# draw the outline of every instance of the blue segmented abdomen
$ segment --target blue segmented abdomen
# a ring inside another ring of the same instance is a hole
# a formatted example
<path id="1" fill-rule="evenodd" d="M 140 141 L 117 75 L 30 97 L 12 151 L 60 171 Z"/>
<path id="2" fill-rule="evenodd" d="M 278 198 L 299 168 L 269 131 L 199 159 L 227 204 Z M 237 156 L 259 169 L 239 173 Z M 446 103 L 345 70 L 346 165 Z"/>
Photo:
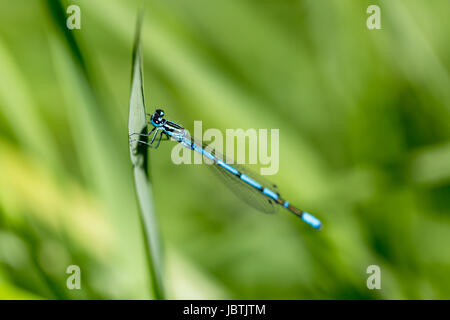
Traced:
<path id="1" fill-rule="evenodd" d="M 312 215 L 308 213 L 291 206 L 289 202 L 282 199 L 278 193 L 264 186 L 254 179 L 246 174 L 240 171 L 233 166 L 228 164 L 220 159 L 220 155 L 213 154 L 213 152 L 209 152 L 199 143 L 184 136 L 177 140 L 185 147 L 201 154 L 214 162 L 221 172 L 225 172 L 236 181 L 241 181 L 256 193 L 261 201 L 265 199 L 264 210 L 262 210 L 269 213 L 269 210 L 265 210 L 267 206 L 272 206 L 272 212 L 279 205 L 284 207 L 302 219 L 304 222 L 317 229 L 321 229 L 322 223 Z M 260 201 L 260 205 L 253 205 L 262 211 L 261 203 Z M 249 204 L 249 199 L 244 199 L 241 194 L 237 194 Z M 237 191 L 233 188 L 234 191 Z"/>

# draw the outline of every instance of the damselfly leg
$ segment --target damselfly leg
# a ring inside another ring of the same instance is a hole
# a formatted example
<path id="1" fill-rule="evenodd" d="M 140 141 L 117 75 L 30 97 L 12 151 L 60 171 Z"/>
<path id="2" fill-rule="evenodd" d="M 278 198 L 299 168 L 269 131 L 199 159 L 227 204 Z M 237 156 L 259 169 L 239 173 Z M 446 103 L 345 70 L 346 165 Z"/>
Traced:
<path id="1" fill-rule="evenodd" d="M 136 135 L 144 137 L 147 137 L 152 136 L 150 140 L 150 142 L 144 141 L 137 139 L 130 139 L 130 142 L 136 142 L 141 143 L 147 145 L 152 148 L 158 148 L 160 144 L 161 141 L 169 140 L 169 136 L 160 128 L 154 127 L 148 134 L 134 133 L 130 134 L 129 137 Z"/>

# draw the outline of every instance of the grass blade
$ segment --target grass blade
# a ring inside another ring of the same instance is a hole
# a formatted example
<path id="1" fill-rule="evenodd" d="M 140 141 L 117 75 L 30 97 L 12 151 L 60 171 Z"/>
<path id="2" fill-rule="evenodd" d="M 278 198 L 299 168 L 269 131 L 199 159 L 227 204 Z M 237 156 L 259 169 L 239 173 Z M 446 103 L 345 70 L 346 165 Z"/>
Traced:
<path id="1" fill-rule="evenodd" d="M 155 213 L 151 196 L 151 186 L 147 167 L 148 158 L 148 154 L 146 146 L 135 141 L 130 141 L 130 157 L 133 165 L 135 185 L 144 233 L 145 244 L 152 283 L 152 288 L 153 294 L 156 299 L 164 299 L 164 293 L 162 279 L 162 261 L 160 240 Z M 142 21 L 142 14 L 138 19 L 133 55 L 132 78 L 130 101 L 129 124 L 129 133 L 147 133 L 147 126 L 143 86 L 140 29 Z"/>

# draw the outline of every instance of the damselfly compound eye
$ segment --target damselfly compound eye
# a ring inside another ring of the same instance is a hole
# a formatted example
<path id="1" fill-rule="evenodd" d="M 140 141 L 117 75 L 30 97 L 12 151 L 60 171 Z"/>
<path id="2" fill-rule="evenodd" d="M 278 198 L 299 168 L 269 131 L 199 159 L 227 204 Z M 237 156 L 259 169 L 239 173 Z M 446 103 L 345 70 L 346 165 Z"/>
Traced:
<path id="1" fill-rule="evenodd" d="M 154 126 L 160 126 L 162 124 L 164 115 L 164 111 L 160 109 L 157 109 L 153 114 L 151 118 L 151 121 Z"/>

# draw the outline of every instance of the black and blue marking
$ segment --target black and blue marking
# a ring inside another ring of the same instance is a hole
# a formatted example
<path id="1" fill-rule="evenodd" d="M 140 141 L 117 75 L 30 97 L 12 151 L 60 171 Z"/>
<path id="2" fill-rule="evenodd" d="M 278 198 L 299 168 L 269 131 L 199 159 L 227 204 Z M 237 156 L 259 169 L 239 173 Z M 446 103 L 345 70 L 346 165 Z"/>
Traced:
<path id="1" fill-rule="evenodd" d="M 155 140 L 156 136 L 160 134 L 159 140 L 157 142 L 155 148 L 159 146 L 159 143 L 163 134 L 174 139 L 185 147 L 201 154 L 206 158 L 213 161 L 214 165 L 220 168 L 221 172 L 226 172 L 229 176 L 233 177 L 234 181 L 241 181 L 247 186 L 262 197 L 257 196 L 260 200 L 264 200 L 264 204 L 270 204 L 272 210 L 275 204 L 282 206 L 299 217 L 305 222 L 316 229 L 321 229 L 322 224 L 319 220 L 307 212 L 300 210 L 293 206 L 287 201 L 281 198 L 280 194 L 271 188 L 268 188 L 251 177 L 229 164 L 220 159 L 215 153 L 207 151 L 200 143 L 196 143 L 193 139 L 189 138 L 187 131 L 181 126 L 164 118 L 164 111 L 159 109 L 151 115 L 151 122 L 154 127 L 152 131 L 147 136 L 155 131 L 150 143 L 142 142 L 151 146 Z"/>

